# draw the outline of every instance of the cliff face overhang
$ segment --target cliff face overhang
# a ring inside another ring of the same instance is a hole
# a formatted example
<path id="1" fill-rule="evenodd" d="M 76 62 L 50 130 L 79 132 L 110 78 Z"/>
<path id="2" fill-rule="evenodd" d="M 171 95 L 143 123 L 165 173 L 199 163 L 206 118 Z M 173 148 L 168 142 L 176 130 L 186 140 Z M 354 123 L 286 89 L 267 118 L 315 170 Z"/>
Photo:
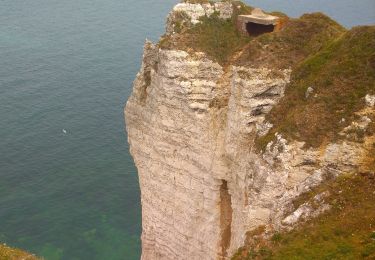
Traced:
<path id="1" fill-rule="evenodd" d="M 163 48 L 146 41 L 141 69 L 134 83 L 133 92 L 125 107 L 125 117 L 131 153 L 137 166 L 141 189 L 142 215 L 142 259 L 222 259 L 230 257 L 243 243 L 247 232 L 262 226 L 268 231 L 290 228 L 303 219 L 328 209 L 327 205 L 321 203 L 322 207 L 313 211 L 307 206 L 295 209 L 292 202 L 296 197 L 329 178 L 357 170 L 361 167 L 363 156 L 369 151 L 365 144 L 348 141 L 333 142 L 323 147 L 306 149 L 303 142 L 286 140 L 281 133 L 267 144 L 263 152 L 259 152 L 255 145 L 256 139 L 267 134 L 272 125 L 267 119 L 267 115 L 284 96 L 286 87 L 291 81 L 291 68 L 282 68 L 265 63 L 255 66 L 232 64 L 220 65 L 202 52 Z M 190 24 L 199 23 L 199 17 L 212 13 L 217 9 L 224 8 L 226 20 L 229 10 L 226 2 L 223 8 L 219 5 L 181 4 L 172 12 L 168 21 L 167 32 L 172 33 L 175 27 L 172 17 L 183 10 Z"/>

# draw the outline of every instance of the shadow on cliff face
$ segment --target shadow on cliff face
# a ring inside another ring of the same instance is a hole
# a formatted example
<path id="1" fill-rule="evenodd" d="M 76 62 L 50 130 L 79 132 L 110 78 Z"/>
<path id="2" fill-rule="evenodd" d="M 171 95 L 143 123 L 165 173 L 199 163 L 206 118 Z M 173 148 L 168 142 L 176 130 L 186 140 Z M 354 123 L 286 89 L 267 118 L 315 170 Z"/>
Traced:
<path id="1" fill-rule="evenodd" d="M 229 248 L 231 239 L 231 234 L 232 214 L 233 210 L 232 209 L 231 195 L 229 194 L 228 185 L 227 181 L 223 180 L 220 189 L 220 219 L 221 241 L 221 253 L 223 260 L 227 255 L 227 249 Z"/>

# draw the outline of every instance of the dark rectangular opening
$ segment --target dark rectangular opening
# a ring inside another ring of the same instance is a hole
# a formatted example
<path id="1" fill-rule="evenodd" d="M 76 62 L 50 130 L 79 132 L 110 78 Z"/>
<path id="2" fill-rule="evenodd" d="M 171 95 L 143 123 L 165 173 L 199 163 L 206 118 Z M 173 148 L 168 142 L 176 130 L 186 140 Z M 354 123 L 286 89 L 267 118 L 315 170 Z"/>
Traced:
<path id="1" fill-rule="evenodd" d="M 249 23 L 246 23 L 246 29 L 249 35 L 252 36 L 257 36 L 265 33 L 269 33 L 274 31 L 275 27 L 275 26 L 271 24 L 269 25 L 265 25 L 251 22 L 247 22 Z"/>

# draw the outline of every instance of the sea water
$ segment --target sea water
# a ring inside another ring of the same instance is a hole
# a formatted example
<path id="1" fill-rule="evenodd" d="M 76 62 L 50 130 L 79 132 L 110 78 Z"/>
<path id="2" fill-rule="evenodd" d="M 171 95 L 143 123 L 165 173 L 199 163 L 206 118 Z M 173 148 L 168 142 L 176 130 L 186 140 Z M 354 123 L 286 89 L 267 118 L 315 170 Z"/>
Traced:
<path id="1" fill-rule="evenodd" d="M 140 195 L 136 170 L 129 152 L 124 129 L 123 107 L 131 92 L 132 82 L 140 66 L 145 37 L 155 41 L 163 33 L 166 14 L 178 0 L 0 0 L 0 241 L 32 252 L 47 259 L 82 259 L 121 259 L 130 260 L 139 259 L 141 223 Z M 334 0 L 254 0 L 247 3 L 269 10 L 279 10 L 296 17 L 304 12 L 324 11 L 347 27 L 375 22 L 375 0 Z"/>

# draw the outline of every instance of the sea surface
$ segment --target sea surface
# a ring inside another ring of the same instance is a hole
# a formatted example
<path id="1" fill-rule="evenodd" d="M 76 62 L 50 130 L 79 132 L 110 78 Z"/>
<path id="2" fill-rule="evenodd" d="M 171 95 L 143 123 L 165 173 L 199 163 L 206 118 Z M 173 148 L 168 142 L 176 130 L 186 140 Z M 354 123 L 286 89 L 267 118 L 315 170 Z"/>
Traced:
<path id="1" fill-rule="evenodd" d="M 177 0 L 0 0 L 0 241 L 32 252 L 49 260 L 59 259 L 102 260 L 122 259 L 129 260 L 139 259 L 141 223 L 140 194 L 136 170 L 129 152 L 124 128 L 123 107 L 131 91 L 132 82 L 140 66 L 143 45 L 145 38 L 156 41 L 163 32 L 165 17 Z M 292 16 L 298 16 L 305 12 L 324 11 L 347 27 L 375 23 L 375 0 L 254 0 L 247 3 L 269 10 L 280 10 Z"/>

